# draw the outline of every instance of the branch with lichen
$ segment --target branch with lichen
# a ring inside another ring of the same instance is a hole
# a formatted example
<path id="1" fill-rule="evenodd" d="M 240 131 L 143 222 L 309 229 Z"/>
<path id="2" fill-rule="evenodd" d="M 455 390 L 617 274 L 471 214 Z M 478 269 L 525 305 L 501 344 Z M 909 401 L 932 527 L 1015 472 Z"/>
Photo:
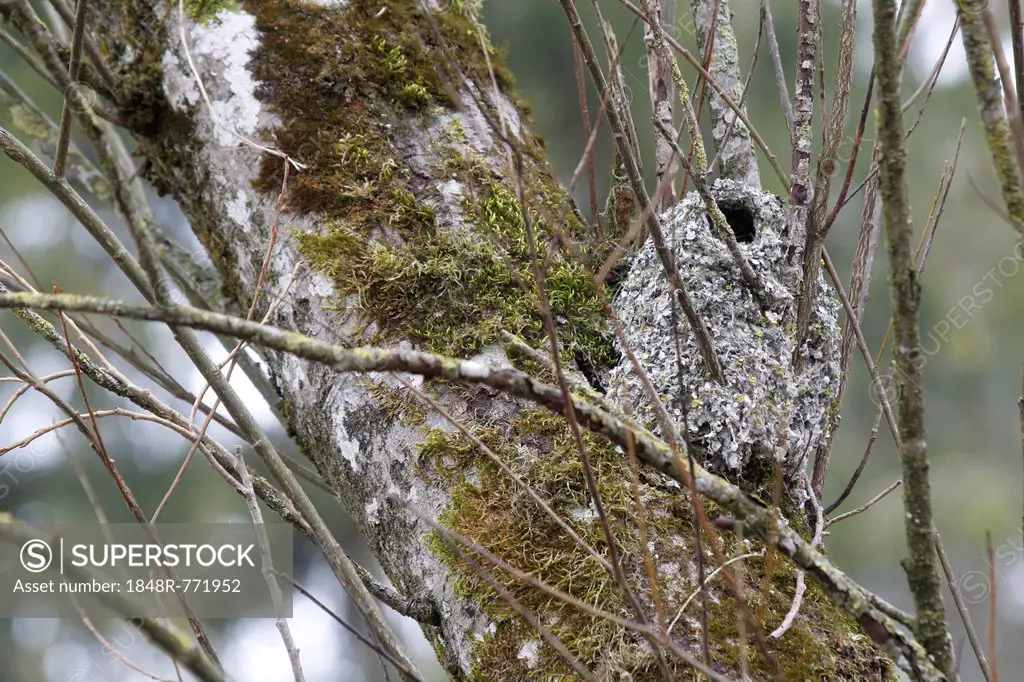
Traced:
<path id="1" fill-rule="evenodd" d="M 1024 193 L 1021 170 L 1018 166 L 1009 124 L 1003 108 L 1002 90 L 995 74 L 992 48 L 983 18 L 988 0 L 957 0 L 962 39 L 978 102 L 986 139 L 1011 225 L 1019 232 L 1024 234 Z"/>
<path id="2" fill-rule="evenodd" d="M 721 87 L 716 78 L 705 69 L 702 62 L 670 35 L 664 35 L 665 40 L 673 50 L 682 56 L 712 88 L 746 128 L 755 144 L 767 160 L 785 188 L 789 186 L 789 179 L 779 163 L 776 157 L 738 103 Z M 618 0 L 628 10 L 649 25 L 647 15 L 629 0 Z"/>
<path id="3" fill-rule="evenodd" d="M 492 367 L 479 361 L 461 360 L 413 350 L 339 347 L 296 333 L 217 313 L 185 307 L 163 309 L 98 298 L 65 294 L 40 294 L 21 293 L 0 295 L 0 308 L 34 308 L 88 312 L 181 326 L 234 336 L 245 341 L 325 365 L 340 373 L 399 372 L 472 384 L 480 384 L 545 407 L 556 414 L 563 414 L 566 408 L 561 390 L 514 369 Z M 857 620 L 874 641 L 884 648 L 901 666 L 929 682 L 946 679 L 930 664 L 921 647 L 911 638 L 900 632 L 895 623 L 876 606 L 875 597 L 840 571 L 785 523 L 776 528 L 779 549 L 822 585 L 832 599 Z M 668 444 L 643 429 L 628 426 L 623 420 L 573 396 L 571 400 L 582 426 L 625 448 L 632 447 L 640 460 L 689 487 L 689 471 L 678 468 Z M 698 493 L 716 502 L 743 524 L 746 531 L 766 539 L 772 527 L 772 511 L 724 479 L 694 463 L 694 486 Z"/>
<path id="4" fill-rule="evenodd" d="M 879 181 L 890 266 L 890 283 L 895 333 L 894 355 L 900 389 L 899 402 L 899 427 L 906 537 L 909 557 L 902 561 L 917 610 L 914 630 L 937 668 L 953 676 L 953 660 L 941 594 L 941 583 L 936 565 L 932 525 L 932 506 L 925 435 L 922 363 L 917 361 L 921 353 L 918 322 L 918 311 L 921 289 L 911 247 L 912 227 L 906 178 L 906 152 L 902 116 L 895 2 L 891 0 L 873 0 L 875 64 L 879 109 L 879 139 L 881 143 L 881 165 Z"/>
<path id="5" fill-rule="evenodd" d="M 807 231 L 803 265 L 803 278 L 798 305 L 796 323 L 796 344 L 798 351 L 806 340 L 810 325 L 813 304 L 816 297 L 822 250 L 827 229 L 825 220 L 831 180 L 835 171 L 837 154 L 844 134 L 853 76 L 854 48 L 856 21 L 856 0 L 844 0 L 842 6 L 839 47 L 839 63 L 833 101 L 821 149 L 818 156 L 814 182 L 814 193 L 806 226 Z M 802 355 L 797 354 L 797 366 L 802 362 Z"/>
<path id="6" fill-rule="evenodd" d="M 818 0 L 799 0 L 798 7 L 799 24 L 798 29 L 797 60 L 793 130 L 791 183 L 789 189 L 790 235 L 790 248 L 787 260 L 792 272 L 791 286 L 796 290 L 803 270 L 807 233 L 807 224 L 814 192 L 810 164 L 813 131 L 814 89 L 815 62 L 818 48 L 817 42 Z"/>
<path id="7" fill-rule="evenodd" d="M 737 41 L 731 22 L 731 13 L 728 0 L 693 0 L 692 5 L 698 41 L 698 45 L 707 45 L 712 39 L 714 47 L 710 57 L 709 71 L 723 91 L 727 92 L 736 102 L 741 101 L 743 89 Z M 712 117 L 711 130 L 718 154 L 718 166 L 721 177 L 736 180 L 752 187 L 760 188 L 760 179 L 750 133 L 745 125 L 737 121 L 737 117 L 715 89 L 709 98 Z"/>
<path id="8" fill-rule="evenodd" d="M 670 128 L 674 127 L 673 111 L 674 89 L 668 66 L 655 48 L 651 25 L 645 26 L 644 39 L 647 51 L 647 63 L 649 87 L 653 114 L 659 125 Z M 664 210 L 670 207 L 674 202 L 675 175 L 677 164 L 671 147 L 663 136 L 655 135 L 655 156 L 657 167 L 658 188 L 665 188 L 660 193 L 659 210 Z M 658 24 L 671 26 L 674 20 L 675 0 L 661 0 L 658 9 Z"/>

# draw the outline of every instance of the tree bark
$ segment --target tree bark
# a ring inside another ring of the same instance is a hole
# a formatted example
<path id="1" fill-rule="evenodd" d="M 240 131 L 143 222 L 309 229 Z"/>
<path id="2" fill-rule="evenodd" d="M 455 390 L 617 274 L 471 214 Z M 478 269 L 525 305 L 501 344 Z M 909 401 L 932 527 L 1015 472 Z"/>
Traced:
<path id="1" fill-rule="evenodd" d="M 506 347 L 505 330 L 543 349 L 544 334 L 531 282 L 525 225 L 516 196 L 521 183 L 546 266 L 546 280 L 563 354 L 577 362 L 577 380 L 599 382 L 620 360 L 587 268 L 578 264 L 563 245 L 571 239 L 589 258 L 600 253 L 550 167 L 506 69 L 473 18 L 471 2 L 304 2 L 300 0 L 190 3 L 182 41 L 176 7 L 108 1 L 91 4 L 123 88 L 118 109 L 147 160 L 146 176 L 159 191 L 175 196 L 217 268 L 228 308 L 245 311 L 256 289 L 287 166 L 281 152 L 303 166 L 290 168 L 276 243 L 256 319 L 282 296 L 270 323 L 339 344 L 414 347 L 545 373 L 544 363 Z M 506 474 L 437 413 L 422 406 L 403 381 L 427 393 L 466 426 L 606 558 L 609 552 L 586 491 L 577 448 L 564 421 L 490 390 L 408 377 L 343 375 L 283 353 L 262 352 L 289 431 L 357 522 L 395 586 L 406 595 L 431 600 L 441 615 L 441 625 L 423 627 L 453 679 L 531 679 L 568 673 L 568 666 L 421 518 L 426 515 L 502 557 L 518 568 L 604 611 L 664 628 L 697 587 L 691 505 L 678 486 L 657 471 L 634 474 L 624 453 L 588 434 L 584 439 L 629 583 L 643 606 L 638 616 L 606 570 L 558 528 Z M 790 679 L 875 679 L 890 666 L 858 633 L 858 627 L 812 586 L 794 627 L 772 647 Z M 659 669 L 645 638 L 552 599 L 501 571 L 493 576 L 599 677 L 653 678 Z M 733 674 L 740 658 L 734 602 L 716 582 L 707 614 L 692 605 L 671 632 L 677 646 L 700 652 L 701 619 L 709 621 L 712 664 Z M 763 626 L 774 629 L 790 606 L 795 572 L 784 566 L 775 571 Z M 763 576 L 760 561 L 752 558 L 746 571 L 751 594 Z M 718 538 L 728 552 L 758 551 L 728 535 Z M 675 660 L 669 662 L 678 679 L 690 679 L 693 670 Z M 647 528 L 638 530 L 636 497 L 643 499 Z M 767 674 L 766 664 L 751 653 L 754 676 Z"/>

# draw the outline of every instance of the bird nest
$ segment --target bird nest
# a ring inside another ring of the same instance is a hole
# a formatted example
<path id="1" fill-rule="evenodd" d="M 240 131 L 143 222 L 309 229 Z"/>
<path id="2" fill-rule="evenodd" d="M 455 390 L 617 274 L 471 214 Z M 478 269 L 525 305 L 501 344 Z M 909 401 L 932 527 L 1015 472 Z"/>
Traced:
<path id="1" fill-rule="evenodd" d="M 715 231 L 702 199 L 694 192 L 661 216 L 664 235 L 684 284 L 708 328 L 725 376 L 724 384 L 716 382 L 707 370 L 692 330 L 680 308 L 670 300 L 668 281 L 650 238 L 634 257 L 615 297 L 614 306 L 642 368 L 690 446 L 706 466 L 727 475 L 739 475 L 778 456 L 784 460 L 788 477 L 801 470 L 808 454 L 828 440 L 828 417 L 837 407 L 840 370 L 839 354 L 838 303 L 833 291 L 819 279 L 807 341 L 802 345 L 802 371 L 794 371 L 795 303 L 786 281 L 787 228 L 784 206 L 777 196 L 729 180 L 718 180 L 711 192 L 725 215 L 747 261 L 762 281 L 771 309 L 763 310 L 749 289 L 727 245 Z M 632 363 L 625 360 L 611 372 L 608 397 L 622 405 L 628 400 L 638 421 L 659 434 L 662 430 Z"/>

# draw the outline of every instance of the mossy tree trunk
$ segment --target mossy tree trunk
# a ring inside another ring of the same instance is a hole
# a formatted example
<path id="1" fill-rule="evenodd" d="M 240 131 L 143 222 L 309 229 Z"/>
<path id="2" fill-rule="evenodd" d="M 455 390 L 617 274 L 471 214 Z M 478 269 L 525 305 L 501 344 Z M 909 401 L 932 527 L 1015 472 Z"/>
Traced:
<path id="1" fill-rule="evenodd" d="M 92 4 L 106 33 L 103 44 L 124 83 L 120 114 L 147 159 L 146 174 L 155 187 L 177 199 L 218 269 L 228 309 L 246 310 L 253 295 L 275 221 L 279 229 L 257 319 L 281 296 L 270 323 L 344 345 L 406 345 L 543 372 L 533 361 L 506 350 L 505 330 L 542 349 L 545 336 L 530 283 L 530 259 L 508 143 L 522 159 L 522 185 L 546 261 L 547 286 L 564 354 L 589 372 L 605 373 L 619 361 L 590 273 L 556 239 L 560 229 L 590 257 L 602 253 L 555 179 L 506 70 L 472 18 L 472 0 L 437 3 L 402 0 L 188 2 L 187 55 L 180 39 L 176 6 L 108 0 Z M 417 515 L 428 514 L 528 573 L 620 617 L 637 619 L 609 573 L 551 522 L 500 468 L 408 390 L 405 380 L 427 393 L 476 434 L 502 462 L 529 483 L 601 553 L 608 551 L 584 486 L 577 449 L 563 421 L 486 389 L 388 376 L 341 375 L 283 353 L 264 354 L 288 429 L 351 513 L 394 583 L 406 595 L 432 600 L 441 614 L 440 626 L 424 628 L 453 678 L 534 679 L 569 668 Z M 643 498 L 663 617 L 671 620 L 697 586 L 690 504 L 677 485 L 655 472 L 640 472 L 637 491 L 625 454 L 589 436 L 586 443 L 629 579 L 650 625 L 659 624 L 633 505 L 635 491 Z M 849 621 L 812 587 L 795 626 L 771 647 L 790 679 L 875 679 L 889 667 Z M 499 572 L 507 588 L 600 677 L 629 672 L 638 680 L 657 674 L 657 666 L 645 639 L 559 603 Z M 713 664 L 731 672 L 739 665 L 735 608 L 722 588 L 714 587 L 708 614 Z M 777 570 L 764 624 L 773 629 L 788 608 L 793 590 L 793 570 Z M 700 652 L 700 607 L 691 605 L 672 631 L 677 645 Z M 274 220 L 287 162 L 269 149 L 285 152 L 304 167 L 289 169 L 282 217 Z M 752 669 L 759 680 L 768 665 L 752 652 Z M 726 551 L 758 551 L 739 547 L 731 537 L 721 538 Z M 746 571 L 751 585 L 761 578 L 757 561 Z M 678 663 L 679 679 L 693 675 Z"/>

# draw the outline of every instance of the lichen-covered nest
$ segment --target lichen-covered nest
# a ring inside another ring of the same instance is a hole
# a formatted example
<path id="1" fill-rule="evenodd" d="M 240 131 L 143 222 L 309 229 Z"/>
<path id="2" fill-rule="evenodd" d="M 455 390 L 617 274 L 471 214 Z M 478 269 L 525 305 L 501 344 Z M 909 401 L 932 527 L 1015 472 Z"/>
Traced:
<path id="1" fill-rule="evenodd" d="M 667 279 L 650 239 L 635 256 L 615 298 L 614 306 L 642 366 L 682 432 L 685 413 L 689 442 L 707 466 L 726 474 L 744 473 L 749 464 L 762 464 L 775 454 L 784 434 L 786 473 L 793 476 L 810 452 L 825 439 L 829 411 L 835 409 L 839 378 L 838 303 L 833 292 L 819 279 L 808 338 L 802 350 L 804 370 L 798 375 L 794 372 L 795 302 L 785 283 L 786 219 L 783 204 L 777 196 L 727 180 L 717 180 L 711 191 L 738 238 L 740 249 L 763 282 L 772 308 L 763 311 L 747 287 L 724 241 L 715 232 L 703 202 L 694 191 L 661 217 L 664 233 L 683 281 L 709 329 L 726 378 L 724 386 L 715 382 L 707 371 L 692 332 L 681 310 L 670 303 Z M 639 422 L 661 433 L 649 401 L 631 363 L 624 359 L 611 373 L 609 397 L 622 405 L 627 397 Z M 679 335 L 679 369 L 673 331 Z"/>

